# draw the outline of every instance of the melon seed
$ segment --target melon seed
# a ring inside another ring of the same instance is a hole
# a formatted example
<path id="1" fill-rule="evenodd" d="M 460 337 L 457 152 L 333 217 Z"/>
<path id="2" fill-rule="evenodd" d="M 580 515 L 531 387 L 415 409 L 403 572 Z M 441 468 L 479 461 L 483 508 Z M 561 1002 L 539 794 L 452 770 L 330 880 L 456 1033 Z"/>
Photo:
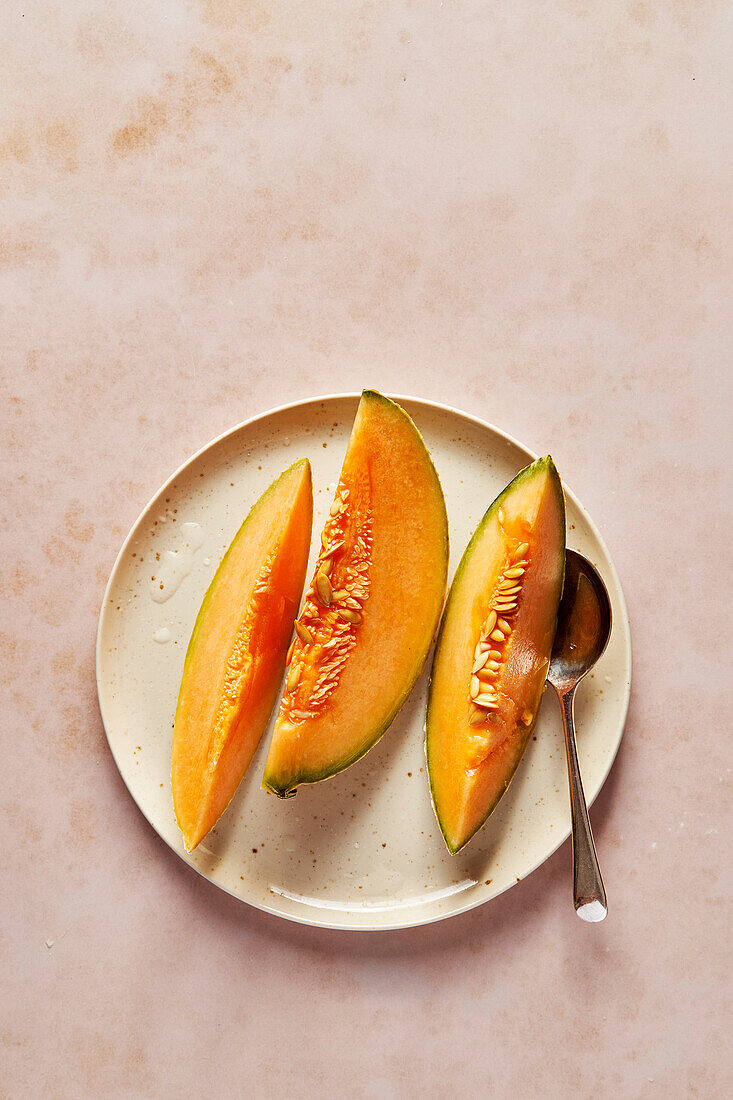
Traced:
<path id="1" fill-rule="evenodd" d="M 310 718 L 310 713 L 295 709 L 292 709 L 290 712 L 291 717 L 297 719 L 304 720 Z"/>
<path id="2" fill-rule="evenodd" d="M 286 657 L 286 665 L 290 664 L 292 660 L 295 644 L 295 640 L 294 638 L 288 649 Z"/>
<path id="3" fill-rule="evenodd" d="M 473 699 L 475 705 L 484 709 L 497 709 L 498 705 L 498 701 L 494 695 L 482 694 Z"/>
<path id="4" fill-rule="evenodd" d="M 310 630 L 305 626 L 296 620 L 294 625 L 296 632 L 302 641 L 307 644 L 313 644 L 313 636 Z"/>
<path id="5" fill-rule="evenodd" d="M 329 579 L 327 575 L 323 573 L 319 573 L 316 578 L 316 585 L 320 599 L 326 607 L 330 606 L 332 598 L 332 587 Z"/>
<path id="6" fill-rule="evenodd" d="M 500 651 L 495 649 L 491 649 L 488 654 L 489 659 L 494 660 L 500 660 L 502 655 Z"/>
<path id="7" fill-rule="evenodd" d="M 331 571 L 333 564 L 332 558 L 329 553 L 323 560 L 319 568 L 319 573 L 329 575 Z"/>
<path id="8" fill-rule="evenodd" d="M 480 652 L 476 658 L 472 670 L 472 675 L 480 671 L 485 665 L 489 656 L 488 652 Z"/>
<path id="9" fill-rule="evenodd" d="M 490 611 L 484 627 L 484 631 L 488 635 L 494 627 L 496 623 L 497 618 L 496 611 Z"/>
<path id="10" fill-rule="evenodd" d="M 475 707 L 471 707 L 471 712 L 469 716 L 469 725 L 476 725 L 484 720 L 485 716 L 481 711 Z"/>
<path id="11" fill-rule="evenodd" d="M 470 697 L 474 700 L 480 692 L 480 683 L 478 677 L 474 675 L 471 677 L 470 686 Z"/>
<path id="12" fill-rule="evenodd" d="M 519 567 L 515 567 L 510 569 L 506 570 L 504 576 L 507 578 L 517 578 L 522 576 L 525 572 L 524 568 Z"/>
<path id="13" fill-rule="evenodd" d="M 516 561 L 524 555 L 529 548 L 528 542 L 522 542 L 510 555 L 511 561 Z"/>
<path id="14" fill-rule="evenodd" d="M 359 612 L 349 609 L 338 609 L 337 614 L 343 620 L 355 624 L 361 623 L 362 617 Z"/>
<path id="15" fill-rule="evenodd" d="M 484 685 L 482 692 L 480 694 L 481 697 L 487 699 L 497 699 L 497 685 L 493 684 Z"/>
<path id="16" fill-rule="evenodd" d="M 492 669 L 485 666 L 476 673 L 480 681 L 488 681 L 495 680 L 499 674 L 498 670 Z"/>
<path id="17" fill-rule="evenodd" d="M 511 629 L 510 625 L 503 619 L 498 619 L 498 627 L 506 633 L 509 633 Z"/>
<path id="18" fill-rule="evenodd" d="M 332 592 L 332 601 L 339 601 L 345 598 L 348 594 L 347 590 L 343 589 L 339 589 Z"/>
<path id="19" fill-rule="evenodd" d="M 492 660 L 487 662 L 486 667 L 491 670 L 495 671 L 499 670 L 501 666 L 499 662 Z"/>
<path id="20" fill-rule="evenodd" d="M 333 517 L 337 516 L 341 510 L 341 502 L 337 497 L 332 504 L 330 508 L 330 515 Z"/>
<path id="21" fill-rule="evenodd" d="M 293 691 L 297 685 L 301 676 L 302 666 L 299 664 L 295 664 L 290 668 L 286 682 L 286 691 Z"/>
<path id="22" fill-rule="evenodd" d="M 496 629 L 490 634 L 490 638 L 495 641 L 499 642 L 503 642 L 505 640 L 504 633 L 500 629 Z"/>

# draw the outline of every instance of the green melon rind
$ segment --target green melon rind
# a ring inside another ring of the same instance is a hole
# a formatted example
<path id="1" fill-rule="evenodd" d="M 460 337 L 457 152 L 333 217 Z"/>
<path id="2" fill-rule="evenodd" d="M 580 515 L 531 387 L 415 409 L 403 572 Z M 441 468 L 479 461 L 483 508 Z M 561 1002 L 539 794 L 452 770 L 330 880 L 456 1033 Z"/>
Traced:
<path id="1" fill-rule="evenodd" d="M 245 534 L 250 523 L 281 483 L 299 468 L 310 468 L 309 460 L 305 457 L 298 460 L 280 474 L 266 489 L 253 505 L 231 541 L 204 595 L 190 638 L 185 655 L 180 689 L 176 709 L 177 714 L 187 670 L 194 651 L 198 634 L 205 619 L 208 608 L 219 581 L 225 571 L 227 563 L 233 551 Z"/>
<path id="2" fill-rule="evenodd" d="M 261 787 L 283 799 L 295 796 L 297 787 L 301 785 L 312 784 L 331 778 L 345 770 L 364 756 L 375 746 L 391 725 L 408 698 L 423 669 L 440 621 L 442 606 L 439 605 L 434 623 L 426 643 L 415 664 L 414 673 L 406 683 L 403 691 L 383 724 L 375 731 L 370 732 L 360 747 L 336 763 L 316 773 L 299 773 L 298 778 L 284 786 L 279 786 L 265 772 Z M 436 500 L 442 504 L 444 533 L 443 552 L 443 589 L 446 585 L 449 560 L 449 529 L 444 495 L 438 474 L 422 435 L 410 416 L 400 405 L 375 390 L 363 390 L 362 399 L 381 403 L 385 410 L 409 422 L 422 449 L 427 470 L 434 483 Z"/>
<path id="3" fill-rule="evenodd" d="M 536 724 L 539 712 L 538 707 L 533 721 L 521 738 L 517 742 L 517 751 L 508 769 L 504 785 L 485 814 L 468 837 L 458 846 L 454 847 L 447 836 L 438 810 L 434 793 L 430 760 L 431 705 L 433 700 L 433 672 L 439 659 L 442 639 L 454 596 L 460 585 L 463 572 L 478 542 L 481 538 L 488 522 L 509 494 L 523 483 L 544 470 L 548 470 L 556 491 L 563 526 L 565 530 L 565 501 L 561 480 L 551 456 L 547 455 L 537 460 L 519 472 L 515 477 L 495 499 L 484 514 L 463 554 L 453 579 L 443 614 L 440 630 L 438 634 L 428 689 L 426 724 L 425 753 L 428 772 L 431 799 L 437 821 L 447 848 L 451 854 L 457 854 L 484 825 L 507 790 L 515 774 Z M 557 589 L 557 609 L 560 602 L 564 585 L 565 555 L 563 546 Z"/>

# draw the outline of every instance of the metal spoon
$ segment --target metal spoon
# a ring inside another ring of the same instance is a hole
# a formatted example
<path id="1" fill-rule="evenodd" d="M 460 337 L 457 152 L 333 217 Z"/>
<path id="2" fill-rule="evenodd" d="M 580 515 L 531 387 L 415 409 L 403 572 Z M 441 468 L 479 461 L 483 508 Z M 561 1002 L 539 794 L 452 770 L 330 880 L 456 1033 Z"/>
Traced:
<path id="1" fill-rule="evenodd" d="M 601 657 L 611 632 L 611 605 L 606 588 L 598 573 L 588 560 L 573 550 L 567 550 L 564 589 L 559 609 L 557 628 L 547 678 L 557 692 L 562 709 L 568 763 L 571 807 L 574 881 L 574 905 L 579 917 L 586 921 L 599 922 L 607 916 L 606 895 L 597 859 L 577 757 L 573 710 L 575 690 L 579 682 Z"/>

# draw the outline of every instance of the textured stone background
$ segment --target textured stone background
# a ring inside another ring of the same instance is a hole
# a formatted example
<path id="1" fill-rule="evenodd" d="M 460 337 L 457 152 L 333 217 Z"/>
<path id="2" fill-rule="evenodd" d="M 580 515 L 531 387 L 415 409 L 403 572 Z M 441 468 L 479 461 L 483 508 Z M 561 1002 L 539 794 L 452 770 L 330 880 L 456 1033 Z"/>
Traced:
<path id="1" fill-rule="evenodd" d="M 6 848 L 0 952 L 0 1096 L 5 1097 L 518 1097 L 729 1097 L 733 1091 L 727 914 L 730 904 L 729 620 L 724 596 L 730 569 L 730 211 L 731 3 L 683 0 L 339 3 L 230 0 L 5 0 L 0 8 L 0 276 L 4 511 L 0 816 Z M 336 934 L 288 925 L 239 904 L 190 872 L 158 839 L 134 807 L 111 761 L 95 701 L 93 638 L 105 581 L 123 536 L 161 480 L 215 433 L 278 402 L 365 385 L 443 400 L 489 419 L 555 460 L 603 531 L 624 582 L 636 648 L 633 696 L 624 744 L 593 814 L 612 910 L 604 926 L 582 926 L 570 909 L 569 847 L 492 905 L 440 925 L 385 935 Z"/>

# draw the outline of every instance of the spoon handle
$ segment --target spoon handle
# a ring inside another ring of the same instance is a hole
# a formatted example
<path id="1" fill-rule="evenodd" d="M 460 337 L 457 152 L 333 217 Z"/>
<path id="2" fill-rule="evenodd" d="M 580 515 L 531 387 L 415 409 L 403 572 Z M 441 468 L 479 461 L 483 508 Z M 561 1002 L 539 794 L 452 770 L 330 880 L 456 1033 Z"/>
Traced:
<path id="1" fill-rule="evenodd" d="M 568 763 L 571 809 L 574 883 L 574 905 L 579 917 L 585 921 L 596 922 L 603 920 L 607 914 L 606 895 L 595 849 L 577 756 L 574 721 L 574 701 L 575 687 L 561 694 L 562 711 Z"/>

